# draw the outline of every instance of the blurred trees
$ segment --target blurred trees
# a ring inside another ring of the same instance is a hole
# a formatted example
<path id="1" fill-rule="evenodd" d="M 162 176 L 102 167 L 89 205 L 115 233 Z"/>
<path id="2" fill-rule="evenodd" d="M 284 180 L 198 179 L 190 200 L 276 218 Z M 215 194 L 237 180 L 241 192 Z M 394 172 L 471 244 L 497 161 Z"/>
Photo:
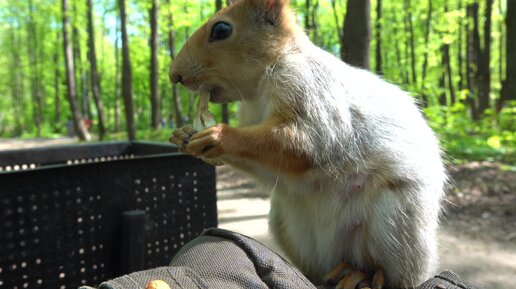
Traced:
<path id="1" fill-rule="evenodd" d="M 160 0 L 137 1 L 131 0 L 78 0 L 71 2 L 67 13 L 63 14 L 61 3 L 48 0 L 0 2 L 0 93 L 6 97 L 0 98 L 0 136 L 54 136 L 67 134 L 67 124 L 79 122 L 86 124 L 94 135 L 100 136 L 126 129 L 130 138 L 135 138 L 137 130 L 175 127 L 190 122 L 195 107 L 192 93 L 179 86 L 172 86 L 168 78 L 168 68 L 175 55 L 192 32 L 229 1 L 218 0 L 180 1 Z M 465 138 L 477 135 L 493 147 L 516 142 L 514 134 L 516 90 L 516 0 L 402 0 L 290 0 L 298 16 L 298 20 L 316 44 L 354 65 L 371 68 L 387 80 L 401 86 L 417 98 L 432 126 L 443 135 L 451 134 Z M 236 103 L 212 109 L 220 120 L 235 124 Z M 119 117 L 122 99 L 126 117 Z M 71 54 L 63 49 L 66 41 L 71 48 Z"/>

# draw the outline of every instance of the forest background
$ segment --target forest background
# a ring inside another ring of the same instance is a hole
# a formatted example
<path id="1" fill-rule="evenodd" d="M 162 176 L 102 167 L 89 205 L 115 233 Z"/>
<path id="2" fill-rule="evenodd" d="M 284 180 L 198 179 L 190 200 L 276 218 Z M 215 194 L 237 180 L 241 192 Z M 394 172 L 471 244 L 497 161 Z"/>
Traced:
<path id="1" fill-rule="evenodd" d="M 62 137 L 74 130 L 81 140 L 146 139 L 166 141 L 174 128 L 190 123 L 195 112 L 195 95 L 178 86 L 173 86 L 168 79 L 168 69 L 174 57 L 191 33 L 226 3 L 219 0 L 63 0 L 59 1 L 43 0 L 14 1 L 2 0 L 0 4 L 0 138 Z M 442 146 L 451 161 L 489 159 L 515 164 L 516 157 L 516 0 L 292 0 L 291 5 L 313 42 L 348 62 L 371 70 L 407 90 L 417 99 L 431 126 L 439 134 Z M 216 105 L 210 104 L 218 120 L 236 125 L 237 104 Z"/>

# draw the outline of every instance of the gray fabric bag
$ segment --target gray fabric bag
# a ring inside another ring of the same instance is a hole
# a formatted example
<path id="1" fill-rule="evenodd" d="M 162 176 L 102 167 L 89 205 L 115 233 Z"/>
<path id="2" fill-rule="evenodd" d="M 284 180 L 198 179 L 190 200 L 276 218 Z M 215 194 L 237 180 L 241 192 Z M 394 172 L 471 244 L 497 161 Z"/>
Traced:
<path id="1" fill-rule="evenodd" d="M 178 252 L 171 262 L 170 266 L 157 268 L 133 273 L 102 283 L 98 289 L 144 289 L 148 282 L 154 280 L 163 280 L 173 289 L 177 288 L 188 289 L 220 288 L 257 289 L 263 288 L 284 289 L 288 288 L 303 289 L 317 289 L 314 285 L 295 268 L 280 256 L 273 252 L 257 241 L 239 234 L 221 229 L 212 228 L 205 231 L 198 237 L 187 244 Z M 478 288 L 467 283 L 454 273 L 445 271 L 421 285 L 416 289 L 474 289 Z"/>
<path id="2" fill-rule="evenodd" d="M 169 284 L 171 288 L 186 288 L 190 289 L 207 288 L 265 288 L 286 288 L 313 289 L 317 288 L 297 270 L 280 256 L 273 252 L 257 241 L 245 236 L 232 232 L 220 229 L 213 228 L 205 231 L 198 237 L 187 244 L 177 253 L 168 267 L 162 267 L 130 274 L 102 283 L 98 289 L 143 289 L 149 281 L 159 279 Z"/>

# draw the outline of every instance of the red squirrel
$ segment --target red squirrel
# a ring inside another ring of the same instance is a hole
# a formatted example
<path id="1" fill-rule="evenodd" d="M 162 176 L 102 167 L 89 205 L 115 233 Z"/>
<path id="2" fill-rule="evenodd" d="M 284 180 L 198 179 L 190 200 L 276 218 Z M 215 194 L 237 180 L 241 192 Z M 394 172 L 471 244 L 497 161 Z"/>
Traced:
<path id="1" fill-rule="evenodd" d="M 189 126 L 176 130 L 170 139 L 184 152 L 211 162 L 222 162 L 250 174 L 258 181 L 272 187 L 269 225 L 271 233 L 292 262 L 315 283 L 323 281 L 341 288 L 354 288 L 358 285 L 374 288 L 388 287 L 405 288 L 414 287 L 432 274 L 437 264 L 437 237 L 438 221 L 446 176 L 437 139 L 408 93 L 368 71 L 349 66 L 313 44 L 298 24 L 287 0 L 238 0 L 219 12 L 198 29 L 185 44 L 173 62 L 170 71 L 171 81 L 203 94 L 209 94 L 209 101 L 217 103 L 240 102 L 238 128 L 221 123 L 198 132 Z"/>

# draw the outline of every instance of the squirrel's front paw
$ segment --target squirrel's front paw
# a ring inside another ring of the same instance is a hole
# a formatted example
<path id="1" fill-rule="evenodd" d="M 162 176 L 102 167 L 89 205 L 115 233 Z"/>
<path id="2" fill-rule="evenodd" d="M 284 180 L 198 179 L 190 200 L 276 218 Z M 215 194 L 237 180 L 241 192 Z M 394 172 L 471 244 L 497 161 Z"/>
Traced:
<path id="1" fill-rule="evenodd" d="M 169 141 L 177 146 L 179 150 L 184 152 L 185 150 L 186 145 L 190 142 L 191 137 L 197 133 L 197 132 L 191 125 L 187 125 L 176 130 L 173 133 L 169 140 Z"/>
<path id="2" fill-rule="evenodd" d="M 224 144 L 225 136 L 228 126 L 224 124 L 219 124 L 212 127 L 206 129 L 193 135 L 187 145 L 185 146 L 184 151 L 193 155 L 200 158 L 211 159 L 219 158 L 226 153 Z"/>

